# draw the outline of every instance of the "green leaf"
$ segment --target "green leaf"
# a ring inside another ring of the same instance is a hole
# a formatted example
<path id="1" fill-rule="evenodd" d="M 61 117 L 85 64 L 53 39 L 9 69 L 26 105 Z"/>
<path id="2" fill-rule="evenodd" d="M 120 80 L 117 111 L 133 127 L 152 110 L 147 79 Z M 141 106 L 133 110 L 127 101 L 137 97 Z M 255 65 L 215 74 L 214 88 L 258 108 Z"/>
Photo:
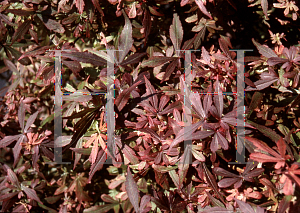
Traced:
<path id="1" fill-rule="evenodd" d="M 175 170 L 171 170 L 170 172 L 169 170 L 169 174 L 175 185 L 178 189 L 180 188 L 179 179 L 179 178 Z"/>
<path id="2" fill-rule="evenodd" d="M 42 122 L 40 127 L 43 127 L 46 123 L 50 123 L 54 118 L 54 114 L 52 114 L 49 116 L 44 120 Z"/>
<path id="3" fill-rule="evenodd" d="M 165 173 L 170 171 L 173 170 L 177 169 L 177 166 L 166 166 L 168 167 L 164 166 L 154 164 L 152 165 L 153 169 L 157 170 L 158 172 Z"/>
<path id="4" fill-rule="evenodd" d="M 143 61 L 141 65 L 143 67 L 156 67 L 160 65 L 164 64 L 170 61 L 172 61 L 177 59 L 177 57 L 168 57 L 152 56 L 154 57 L 151 57 L 147 60 Z"/>

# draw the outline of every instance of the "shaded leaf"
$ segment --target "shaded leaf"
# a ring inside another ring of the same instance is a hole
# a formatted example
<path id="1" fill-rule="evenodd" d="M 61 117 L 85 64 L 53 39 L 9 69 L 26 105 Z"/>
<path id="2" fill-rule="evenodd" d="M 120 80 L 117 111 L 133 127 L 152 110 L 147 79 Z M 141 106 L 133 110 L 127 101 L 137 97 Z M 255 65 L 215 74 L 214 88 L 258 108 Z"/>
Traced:
<path id="1" fill-rule="evenodd" d="M 196 36 L 195 34 L 194 45 L 194 49 L 197 50 L 200 46 L 202 42 L 204 39 L 206 31 L 206 26 L 203 26 L 200 31 Z M 202 0 L 198 0 L 200 1 Z"/>
<path id="2" fill-rule="evenodd" d="M 62 59 L 62 63 L 68 67 L 73 73 L 76 76 L 78 76 L 80 71 L 81 71 L 82 68 L 80 63 L 77 61 L 69 61 Z"/>
<path id="3" fill-rule="evenodd" d="M 255 213 L 255 212 L 250 205 L 242 201 L 235 198 L 234 199 L 237 203 L 239 206 L 239 208 L 243 210 L 243 213 Z"/>
<path id="4" fill-rule="evenodd" d="M 223 203 L 222 203 L 211 195 L 209 192 L 205 191 L 205 192 L 209 198 L 213 206 L 224 207 L 225 207 Z"/>
<path id="5" fill-rule="evenodd" d="M 28 31 L 30 27 L 31 21 L 32 20 L 25 20 L 17 29 L 12 37 L 12 41 L 11 42 L 12 44 L 17 40 L 23 37 Z"/>
<path id="6" fill-rule="evenodd" d="M 232 185 L 241 180 L 241 178 L 224 178 L 218 182 L 218 186 L 221 188 L 226 188 Z"/>
<path id="7" fill-rule="evenodd" d="M 284 196 L 284 197 L 279 204 L 278 209 L 278 213 L 285 213 L 286 211 L 288 207 L 289 209 L 290 204 L 290 200 L 291 201 L 293 196 L 291 195 L 287 195 L 289 196 Z"/>
<path id="8" fill-rule="evenodd" d="M 266 136 L 270 138 L 272 141 L 276 143 L 281 137 L 281 136 L 276 133 L 276 132 L 269 128 L 259 124 L 257 124 L 249 120 L 247 120 L 247 124 L 248 123 L 252 126 L 254 127 Z"/>
<path id="9" fill-rule="evenodd" d="M 25 110 L 23 100 L 22 101 L 21 99 L 19 108 L 18 113 L 18 117 L 20 126 L 22 130 L 23 132 L 24 130 L 24 125 L 25 119 L 24 121 L 25 117 Z"/>
<path id="10" fill-rule="evenodd" d="M 248 114 L 247 117 L 249 118 L 251 114 L 259 105 L 263 99 L 263 93 L 257 91 L 253 94 L 252 98 L 249 108 Z"/>
<path id="11" fill-rule="evenodd" d="M 37 14 L 37 15 L 44 24 L 48 29 L 58 33 L 64 33 L 65 31 L 65 30 L 62 25 L 58 22 L 45 16 L 40 15 L 42 14 Z"/>
<path id="12" fill-rule="evenodd" d="M 106 60 L 92 53 L 86 52 L 63 52 L 62 51 L 61 56 L 64 57 L 71 59 L 75 61 L 86 63 L 89 63 L 96 66 L 102 66 L 107 64 Z"/>
<path id="13" fill-rule="evenodd" d="M 21 64 L 25 65 L 29 65 L 31 62 L 29 58 L 27 57 L 26 57 L 22 59 L 18 60 L 22 55 L 22 53 L 15 49 L 7 45 L 4 45 L 5 49 L 6 49 L 13 55 L 15 59 L 19 61 Z"/>
<path id="14" fill-rule="evenodd" d="M 15 9 L 7 9 L 6 12 L 14 14 L 20 16 L 27 16 L 31 15 L 35 13 L 33 10 L 29 10 Z"/>
<path id="15" fill-rule="evenodd" d="M 191 157 L 192 156 L 191 151 L 191 145 L 187 145 L 184 151 L 184 153 L 181 157 L 181 159 L 178 165 L 179 186 L 179 188 L 182 188 L 183 183 L 187 174 L 188 170 L 192 160 Z"/>
<path id="16" fill-rule="evenodd" d="M 288 62 L 288 59 L 277 57 L 272 57 L 268 59 L 267 62 L 270 66 L 272 66 L 282 63 Z"/>
<path id="17" fill-rule="evenodd" d="M 77 13 L 74 13 L 70 15 L 62 20 L 62 24 L 65 25 L 73 23 L 75 21 L 80 17 Z"/>
<path id="18" fill-rule="evenodd" d="M 25 192 L 28 198 L 35 200 L 40 203 L 43 204 L 37 195 L 35 190 L 22 185 L 21 186 L 22 190 Z"/>
<path id="19" fill-rule="evenodd" d="M 152 23 L 151 18 L 149 11 L 149 10 L 146 9 L 144 12 L 144 16 L 142 24 L 143 24 L 143 28 L 145 29 L 144 32 L 145 36 L 145 40 L 144 44 L 145 46 L 148 39 L 148 37 L 150 33 Z"/>
<path id="20" fill-rule="evenodd" d="M 134 53 L 134 54 L 129 56 L 121 63 L 119 64 L 122 66 L 129 64 L 132 64 L 140 62 L 140 58 L 141 58 L 147 54 L 148 53 Z"/>
<path id="21" fill-rule="evenodd" d="M 83 213 L 95 213 L 95 212 L 99 213 L 103 213 L 107 212 L 112 209 L 117 205 L 120 205 L 117 203 L 110 203 L 112 204 L 108 204 L 93 206 L 89 208 L 85 208 L 83 211 Z"/>
<path id="22" fill-rule="evenodd" d="M 95 7 L 96 9 L 97 7 L 97 9 L 101 14 L 101 15 L 105 16 L 104 15 L 103 11 L 100 6 L 99 0 L 92 0 L 92 2 Z"/>
<path id="23" fill-rule="evenodd" d="M 11 199 L 19 193 L 19 191 L 14 192 L 5 194 L 1 194 L 0 196 L 0 200 L 1 202 L 6 201 Z"/>
<path id="24" fill-rule="evenodd" d="M 224 169 L 219 167 L 215 167 L 214 169 L 213 167 L 213 172 L 218 175 L 220 176 L 229 177 L 239 177 L 239 175 L 234 174 Z"/>

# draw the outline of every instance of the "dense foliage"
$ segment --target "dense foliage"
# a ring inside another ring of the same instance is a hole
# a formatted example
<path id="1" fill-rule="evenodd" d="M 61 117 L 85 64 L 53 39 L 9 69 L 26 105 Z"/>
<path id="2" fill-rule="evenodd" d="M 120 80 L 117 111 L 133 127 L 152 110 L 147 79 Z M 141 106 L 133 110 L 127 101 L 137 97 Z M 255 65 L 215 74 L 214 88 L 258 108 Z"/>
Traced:
<path id="1" fill-rule="evenodd" d="M 286 0 L 120 0 L 5 0 L 0 3 L 0 73 L 2 78 L 8 77 L 9 86 L 1 87 L 0 126 L 0 195 L 1 212 L 226 212 L 292 212 L 299 212 L 300 206 L 300 82 L 299 9 L 295 1 Z M 115 56 L 115 131 L 116 153 L 108 153 L 116 157 L 114 164 L 103 164 L 107 156 L 107 133 L 105 107 L 106 95 L 81 96 L 76 94 L 84 92 L 105 92 L 107 88 L 107 54 L 98 50 L 117 50 Z M 62 49 L 62 92 L 68 92 L 72 95 L 63 96 L 63 161 L 71 161 L 72 164 L 51 164 L 54 159 L 54 51 Z M 237 54 L 231 49 L 254 49 L 245 53 L 245 103 L 236 102 L 237 82 L 237 72 L 242 64 L 236 60 Z M 245 108 L 245 136 L 237 134 L 237 119 L 241 119 Z M 245 145 L 245 163 L 232 164 Z M 185 63 L 191 64 L 192 75 L 185 75 Z M 185 52 L 176 50 L 194 50 L 188 62 Z M 191 140 L 191 144 L 184 146 L 184 140 Z M 189 80 L 192 87 L 188 87 Z"/>

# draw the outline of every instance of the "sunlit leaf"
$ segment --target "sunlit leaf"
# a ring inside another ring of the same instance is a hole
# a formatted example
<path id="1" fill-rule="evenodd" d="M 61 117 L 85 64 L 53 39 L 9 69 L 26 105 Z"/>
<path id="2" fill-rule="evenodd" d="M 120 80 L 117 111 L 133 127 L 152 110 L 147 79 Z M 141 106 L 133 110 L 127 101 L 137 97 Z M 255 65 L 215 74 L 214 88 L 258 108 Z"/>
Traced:
<path id="1" fill-rule="evenodd" d="M 170 32 L 170 38 L 174 46 L 175 50 L 175 51 L 180 49 L 181 48 L 181 44 L 183 39 L 183 30 L 181 22 L 178 15 L 175 12 L 173 15 L 173 21 L 171 26 L 170 27 L 169 34 Z"/>

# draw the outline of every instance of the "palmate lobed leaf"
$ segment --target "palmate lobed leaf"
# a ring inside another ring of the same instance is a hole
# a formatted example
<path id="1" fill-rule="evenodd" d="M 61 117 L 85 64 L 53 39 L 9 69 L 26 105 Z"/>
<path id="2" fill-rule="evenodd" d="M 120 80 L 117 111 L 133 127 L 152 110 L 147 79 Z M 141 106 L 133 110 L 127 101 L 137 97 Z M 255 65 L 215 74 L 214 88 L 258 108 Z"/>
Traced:
<path id="1" fill-rule="evenodd" d="M 97 157 L 97 158 L 94 164 L 92 164 L 89 174 L 89 178 L 88 181 L 91 182 L 91 180 L 95 173 L 103 168 L 104 162 L 106 161 L 107 157 L 105 152 L 102 149 L 98 152 Z"/>
<path id="2" fill-rule="evenodd" d="M 185 140 L 187 140 L 187 138 L 197 130 L 203 123 L 204 122 L 198 122 L 194 124 L 193 123 L 189 129 L 188 127 L 188 131 L 183 128 L 184 129 L 181 129 L 177 135 L 177 136 L 172 142 L 170 145 L 169 151 L 168 153 L 169 155 L 170 150 L 179 143 Z"/>
<path id="3" fill-rule="evenodd" d="M 158 100 L 157 93 L 155 89 L 148 79 L 145 77 L 144 77 L 146 85 L 146 92 L 151 104 L 156 111 L 158 110 Z"/>
<path id="4" fill-rule="evenodd" d="M 128 88 L 122 91 L 118 96 L 115 101 L 115 105 L 116 105 L 119 111 L 121 111 L 126 105 L 127 104 L 130 97 L 131 92 L 135 89 L 137 89 L 135 88 L 143 82 L 141 80 L 137 82 L 132 85 Z M 145 78 L 146 80 L 146 77 Z"/>

